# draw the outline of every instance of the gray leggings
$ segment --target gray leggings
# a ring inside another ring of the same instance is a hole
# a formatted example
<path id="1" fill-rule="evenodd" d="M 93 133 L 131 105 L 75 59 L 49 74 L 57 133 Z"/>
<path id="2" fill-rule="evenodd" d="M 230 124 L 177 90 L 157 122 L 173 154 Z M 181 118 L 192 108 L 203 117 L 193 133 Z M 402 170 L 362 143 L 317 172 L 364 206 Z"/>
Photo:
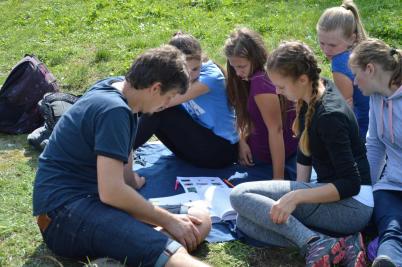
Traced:
<path id="1" fill-rule="evenodd" d="M 238 213 L 237 223 L 237 227 L 246 234 L 251 237 L 267 244 L 284 247 L 295 247 L 304 248 L 308 241 L 312 238 L 318 236 L 318 233 L 310 228 L 320 229 L 340 235 L 348 235 L 361 231 L 367 224 L 371 218 L 372 208 L 365 205 L 352 198 L 344 199 L 336 202 L 319 204 L 302 204 L 298 205 L 286 223 L 282 224 L 276 224 L 271 221 L 269 214 L 271 208 L 276 201 L 288 192 L 299 189 L 304 189 L 322 186 L 323 184 L 317 184 L 289 181 L 265 181 L 261 182 L 253 182 L 241 184 L 235 187 L 230 196 L 231 204 Z"/>

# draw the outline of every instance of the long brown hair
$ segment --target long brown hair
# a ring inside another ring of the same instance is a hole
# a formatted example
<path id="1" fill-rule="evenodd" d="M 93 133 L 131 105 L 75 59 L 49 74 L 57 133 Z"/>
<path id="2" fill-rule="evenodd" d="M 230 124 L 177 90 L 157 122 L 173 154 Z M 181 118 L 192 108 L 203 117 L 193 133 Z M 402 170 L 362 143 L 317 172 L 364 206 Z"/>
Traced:
<path id="1" fill-rule="evenodd" d="M 226 57 L 237 57 L 244 58 L 250 61 L 251 65 L 250 73 L 252 74 L 258 71 L 265 71 L 265 67 L 267 59 L 268 53 L 261 35 L 254 31 L 247 28 L 239 28 L 230 34 L 229 38 L 225 41 L 224 52 Z M 233 106 L 236 112 L 236 117 L 237 127 L 242 137 L 247 137 L 252 130 L 252 123 L 248 112 L 247 111 L 247 102 L 249 95 L 250 87 L 250 83 L 241 79 L 236 73 L 235 69 L 230 64 L 228 59 L 227 62 L 227 75 L 228 79 L 227 86 L 227 91 L 229 103 Z M 283 96 L 278 95 L 281 104 L 282 122 L 286 116 L 287 106 L 287 101 Z"/>
<path id="2" fill-rule="evenodd" d="M 296 80 L 302 75 L 306 75 L 312 83 L 312 90 L 311 99 L 308 104 L 307 111 L 305 116 L 304 129 L 302 133 L 300 133 L 300 112 L 304 102 L 301 98 L 298 100 L 296 108 L 296 119 L 294 120 L 292 129 L 295 135 L 300 137 L 299 146 L 304 155 L 310 156 L 310 149 L 308 133 L 311 125 L 312 118 L 315 112 L 315 105 L 319 98 L 318 91 L 321 69 L 319 68 L 313 52 L 306 44 L 298 41 L 283 42 L 278 48 L 274 50 L 268 58 L 267 67 L 268 71 L 278 73 L 286 77 L 290 77 Z"/>
<path id="3" fill-rule="evenodd" d="M 384 71 L 388 71 L 392 72 L 392 74 L 388 86 L 390 87 L 393 85 L 400 87 L 402 83 L 402 51 L 394 48 L 392 48 L 382 41 L 378 39 L 370 39 L 365 41 L 364 41 L 354 48 L 350 57 L 349 64 L 357 66 L 362 69 L 366 68 L 367 64 L 374 63 L 380 65 Z"/>
<path id="4" fill-rule="evenodd" d="M 322 31 L 327 32 L 336 30 L 341 29 L 345 39 L 350 39 L 354 33 L 356 36 L 356 44 L 363 40 L 367 39 L 367 35 L 362 23 L 358 9 L 354 2 L 351 0 L 344 0 L 340 6 L 326 9 L 320 18 L 316 26 L 317 31 Z"/>

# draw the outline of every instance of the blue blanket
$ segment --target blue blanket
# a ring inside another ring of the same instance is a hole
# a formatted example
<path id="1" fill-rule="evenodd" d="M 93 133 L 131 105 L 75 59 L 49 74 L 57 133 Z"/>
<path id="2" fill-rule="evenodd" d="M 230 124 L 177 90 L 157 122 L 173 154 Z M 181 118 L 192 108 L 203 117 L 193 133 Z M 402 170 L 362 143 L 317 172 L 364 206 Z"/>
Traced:
<path id="1" fill-rule="evenodd" d="M 234 185 L 247 181 L 263 180 L 267 173 L 272 173 L 272 169 L 265 164 L 257 164 L 252 167 L 243 167 L 236 164 L 220 169 L 213 169 L 199 168 L 175 157 L 170 150 L 160 143 L 147 143 L 136 150 L 133 170 L 142 176 L 146 177 L 146 184 L 139 192 L 146 198 L 169 196 L 185 192 L 180 186 L 176 191 L 175 188 L 176 176 L 189 176 L 193 177 L 200 176 L 211 176 L 229 179 Z M 207 238 L 207 242 L 222 242 L 237 239 L 234 222 L 221 222 L 213 225 L 211 232 Z"/>

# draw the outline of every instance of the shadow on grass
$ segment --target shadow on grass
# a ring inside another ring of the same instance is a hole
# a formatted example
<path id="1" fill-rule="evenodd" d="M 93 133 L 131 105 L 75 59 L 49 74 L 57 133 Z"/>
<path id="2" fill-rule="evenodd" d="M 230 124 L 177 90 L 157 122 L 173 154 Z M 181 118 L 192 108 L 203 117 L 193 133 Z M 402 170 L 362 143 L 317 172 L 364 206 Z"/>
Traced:
<path id="1" fill-rule="evenodd" d="M 83 266 L 83 262 L 81 262 L 60 257 L 57 256 L 50 251 L 47 247 L 45 243 L 41 243 L 35 250 L 33 254 L 29 256 L 29 257 L 26 262 L 21 266 L 26 267 L 41 266 L 48 267 L 74 267 Z"/>
<path id="2" fill-rule="evenodd" d="M 16 159 L 26 160 L 27 165 L 32 168 L 36 170 L 38 163 L 38 159 L 40 152 L 36 150 L 28 144 L 27 139 L 27 134 L 16 135 L 12 135 L 4 134 L 0 133 L 0 157 L 8 157 L 10 152 L 15 151 L 22 151 L 25 159 L 21 158 Z"/>
<path id="3" fill-rule="evenodd" d="M 202 259 L 207 257 L 210 250 L 207 242 L 203 242 L 195 251 L 191 253 L 191 255 L 197 258 Z"/>
<path id="4" fill-rule="evenodd" d="M 299 253 L 296 249 L 283 248 L 271 247 L 265 248 L 255 248 L 252 253 L 249 254 L 249 262 L 250 266 L 259 267 L 268 267 L 273 266 L 271 267 L 283 266 L 296 267 L 301 266 L 299 267 L 305 266 L 305 262 L 303 257 Z"/>

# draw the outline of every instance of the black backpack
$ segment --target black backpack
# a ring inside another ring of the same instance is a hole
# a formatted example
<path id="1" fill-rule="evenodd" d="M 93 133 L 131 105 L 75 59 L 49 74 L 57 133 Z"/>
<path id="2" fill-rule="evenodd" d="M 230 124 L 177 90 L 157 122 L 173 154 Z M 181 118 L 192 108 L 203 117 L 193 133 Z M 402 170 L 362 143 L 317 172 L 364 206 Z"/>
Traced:
<path id="1" fill-rule="evenodd" d="M 45 122 L 43 126 L 38 128 L 31 133 L 27 137 L 28 143 L 41 152 L 48 143 L 48 140 L 57 122 L 60 118 L 80 97 L 71 94 L 59 92 L 53 93 L 48 93 L 44 95 L 43 99 L 38 102 L 38 107 L 42 116 L 43 116 Z"/>
<path id="2" fill-rule="evenodd" d="M 48 92 L 55 92 L 59 91 L 59 87 L 54 76 L 50 72 L 44 64 L 32 55 L 26 55 L 22 60 L 15 65 L 6 80 L 0 91 L 0 132 L 12 134 L 18 134 L 31 132 L 43 124 L 43 119 L 39 111 L 37 104 L 40 99 Z"/>

